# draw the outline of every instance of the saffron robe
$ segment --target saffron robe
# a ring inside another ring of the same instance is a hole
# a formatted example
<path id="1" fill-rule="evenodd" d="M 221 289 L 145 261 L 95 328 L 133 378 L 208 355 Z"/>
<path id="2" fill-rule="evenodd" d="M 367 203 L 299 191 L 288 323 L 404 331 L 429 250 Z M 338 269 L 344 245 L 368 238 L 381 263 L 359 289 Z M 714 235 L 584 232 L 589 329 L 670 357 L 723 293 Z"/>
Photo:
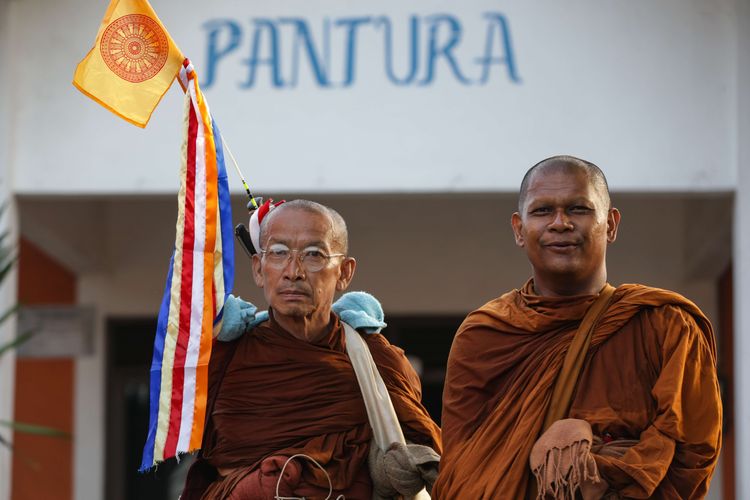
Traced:
<path id="1" fill-rule="evenodd" d="M 721 441 L 721 403 L 716 371 L 715 341 L 710 323 L 694 303 L 675 293 L 639 285 L 622 285 L 615 290 L 611 303 L 595 329 L 568 416 L 590 422 L 594 435 L 609 439 L 635 439 L 639 442 L 619 458 L 593 454 L 600 474 L 621 496 L 633 498 L 698 498 L 705 495 L 717 460 Z M 528 494 L 530 450 L 539 436 L 555 382 L 572 339 L 587 310 L 597 296 L 553 298 L 535 296 L 531 279 L 522 289 L 509 292 L 468 315 L 454 339 L 448 363 L 442 415 L 444 450 L 440 472 L 432 494 L 437 499 L 522 499 Z"/>
<path id="2" fill-rule="evenodd" d="M 332 312 L 330 332 L 314 344 L 299 340 L 276 323 L 271 310 L 270 319 L 232 342 L 218 342 L 214 344 L 209 372 L 209 409 L 201 453 L 188 475 L 182 499 L 225 498 L 249 475 L 278 462 L 277 458 L 303 453 L 313 458 L 322 465 L 330 478 L 336 495 L 343 494 L 350 498 L 370 497 L 371 486 L 366 462 L 372 435 L 362 395 L 345 348 L 344 328 Z M 381 334 L 369 334 L 364 337 L 389 393 L 406 438 L 412 442 L 429 446 L 441 453 L 440 431 L 421 403 L 421 386 L 418 377 L 401 350 L 390 344 Z M 328 482 L 321 470 L 302 458 L 294 462 L 302 466 L 302 480 L 294 494 L 324 498 L 328 493 Z M 232 471 L 223 478 L 219 472 Z"/>

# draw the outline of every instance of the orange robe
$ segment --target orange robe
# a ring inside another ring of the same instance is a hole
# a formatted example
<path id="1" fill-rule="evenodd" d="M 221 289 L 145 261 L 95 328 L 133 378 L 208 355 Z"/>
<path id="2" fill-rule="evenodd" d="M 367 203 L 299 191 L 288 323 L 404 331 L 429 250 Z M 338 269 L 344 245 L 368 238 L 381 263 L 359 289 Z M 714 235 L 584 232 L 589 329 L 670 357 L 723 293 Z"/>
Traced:
<path id="1" fill-rule="evenodd" d="M 699 498 L 705 495 L 719 454 L 721 438 L 721 403 L 716 371 L 715 342 L 711 325 L 696 305 L 676 293 L 638 285 L 621 285 L 614 293 L 612 302 L 596 327 L 568 416 L 589 421 L 595 435 L 608 439 L 635 439 L 639 442 L 618 459 L 594 454 L 600 474 L 621 496 L 635 498 Z M 531 448 L 539 436 L 553 386 L 574 333 L 595 296 L 548 298 L 534 295 L 531 280 L 520 290 L 514 290 L 484 305 L 466 318 L 455 337 L 449 358 L 443 404 L 444 453 L 433 499 L 524 499 L 530 473 L 528 462 Z"/>
<path id="2" fill-rule="evenodd" d="M 335 495 L 344 494 L 349 498 L 370 497 L 371 484 L 366 462 L 372 435 L 361 392 L 345 348 L 344 328 L 333 313 L 330 333 L 314 344 L 299 340 L 279 326 L 271 314 L 271 319 L 231 343 L 215 343 L 209 373 L 209 414 L 200 456 L 189 472 L 182 499 L 213 498 L 228 498 L 235 488 L 244 488 L 248 482 L 270 482 L 265 478 L 246 478 L 262 469 L 277 469 L 278 460 L 269 458 L 303 453 L 315 459 L 324 467 L 332 482 Z M 419 379 L 401 350 L 391 344 L 379 333 L 364 337 L 390 395 L 407 440 L 441 451 L 440 430 L 422 405 Z M 295 488 L 294 495 L 324 498 L 328 493 L 328 483 L 324 474 L 306 461 L 299 461 L 302 465 L 302 482 Z M 217 470 L 232 471 L 222 480 Z"/>

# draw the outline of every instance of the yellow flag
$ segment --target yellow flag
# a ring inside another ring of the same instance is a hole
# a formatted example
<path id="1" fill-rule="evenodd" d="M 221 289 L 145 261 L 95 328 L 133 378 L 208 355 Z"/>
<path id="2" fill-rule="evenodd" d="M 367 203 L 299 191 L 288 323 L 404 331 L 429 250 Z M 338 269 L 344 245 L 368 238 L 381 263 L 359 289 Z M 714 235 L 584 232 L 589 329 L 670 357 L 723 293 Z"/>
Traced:
<path id="1" fill-rule="evenodd" d="M 101 24 L 94 46 L 76 68 L 73 84 L 82 92 L 122 118 L 140 127 L 145 127 L 153 111 L 174 80 L 184 59 L 183 55 L 161 23 L 147 0 L 111 0 Z"/>

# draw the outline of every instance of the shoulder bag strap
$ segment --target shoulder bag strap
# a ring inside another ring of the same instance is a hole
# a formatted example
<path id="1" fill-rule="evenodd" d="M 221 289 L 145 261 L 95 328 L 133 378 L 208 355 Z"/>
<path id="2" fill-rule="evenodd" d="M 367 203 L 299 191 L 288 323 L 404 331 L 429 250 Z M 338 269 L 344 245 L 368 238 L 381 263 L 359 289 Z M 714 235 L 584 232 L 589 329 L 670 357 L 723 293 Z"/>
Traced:
<path id="1" fill-rule="evenodd" d="M 567 415 L 589 347 L 593 333 L 600 319 L 610 304 L 615 288 L 607 283 L 595 301 L 588 310 L 575 334 L 566 354 L 563 364 L 555 384 L 542 429 L 542 433 L 554 422 L 563 418 Z"/>

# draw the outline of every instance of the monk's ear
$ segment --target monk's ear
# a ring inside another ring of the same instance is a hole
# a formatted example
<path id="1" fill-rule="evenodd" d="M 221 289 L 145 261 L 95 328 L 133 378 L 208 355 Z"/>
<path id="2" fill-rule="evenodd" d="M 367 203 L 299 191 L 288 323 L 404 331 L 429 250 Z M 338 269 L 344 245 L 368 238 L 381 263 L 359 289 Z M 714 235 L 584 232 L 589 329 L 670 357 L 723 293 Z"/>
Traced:
<path id="1" fill-rule="evenodd" d="M 610 243 L 614 242 L 616 239 L 618 229 L 621 217 L 621 215 L 618 209 L 613 207 L 609 209 L 607 220 L 607 241 Z"/>
<path id="2" fill-rule="evenodd" d="M 347 289 L 353 278 L 356 267 L 356 260 L 352 257 L 347 257 L 343 259 L 340 265 L 340 275 L 337 281 L 336 286 L 336 291 L 343 291 Z"/>
<path id="3" fill-rule="evenodd" d="M 516 245 L 520 247 L 524 247 L 525 243 L 522 231 L 523 228 L 522 219 L 519 213 L 515 211 L 511 218 L 511 224 L 513 231 L 515 239 Z"/>
<path id="4" fill-rule="evenodd" d="M 252 256 L 252 263 L 251 261 L 253 278 L 255 282 L 258 287 L 263 288 L 264 286 L 264 281 L 261 269 L 262 260 L 260 255 L 256 254 Z"/>

